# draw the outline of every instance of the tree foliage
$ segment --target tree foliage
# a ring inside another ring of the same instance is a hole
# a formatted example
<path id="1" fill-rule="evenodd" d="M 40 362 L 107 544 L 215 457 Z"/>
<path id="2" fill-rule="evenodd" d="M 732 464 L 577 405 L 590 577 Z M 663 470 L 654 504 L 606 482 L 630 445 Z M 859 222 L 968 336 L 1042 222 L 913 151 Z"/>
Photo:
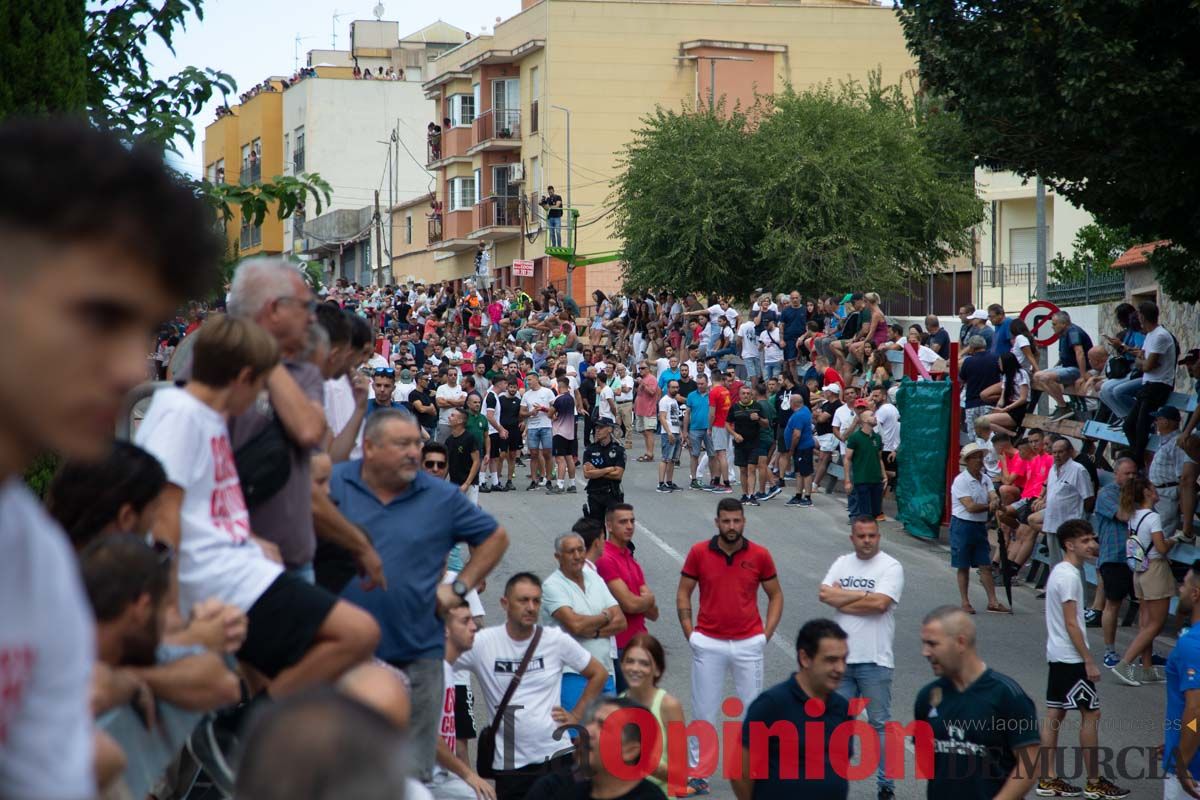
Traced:
<path id="1" fill-rule="evenodd" d="M 616 230 L 623 239 L 628 282 L 633 286 L 692 290 L 697 287 L 742 295 L 756 288 L 797 288 L 811 292 L 849 289 L 898 290 L 909 277 L 923 276 L 971 245 L 969 228 L 982 218 L 982 205 L 975 196 L 968 160 L 958 153 L 952 120 L 934 119 L 896 87 L 882 87 L 876 74 L 866 86 L 852 82 L 835 89 L 828 85 L 801 92 L 788 88 L 746 110 L 669 111 L 660 108 L 648 117 L 623 155 L 623 172 L 616 182 Z"/>
<path id="2" fill-rule="evenodd" d="M 901 0 L 897 11 L 911 51 L 917 56 L 925 88 L 945 99 L 948 108 L 960 115 L 980 164 L 1030 177 L 1040 175 L 1059 194 L 1089 211 L 1105 226 L 1128 229 L 1136 241 L 1171 239 L 1176 247 L 1157 249 L 1150 259 L 1165 290 L 1179 301 L 1200 301 L 1200 159 L 1196 155 L 1200 126 L 1200 18 L 1194 5 L 1153 3 L 1146 0 L 996 0 Z"/>
<path id="3" fill-rule="evenodd" d="M 0 0 L 0 117 L 41 114 L 60 109 L 82 109 L 85 103 L 88 68 L 84 45 L 82 4 L 76 0 L 39 0 L 35 3 L 16 0 Z"/>
<path id="4" fill-rule="evenodd" d="M 1073 254 L 1069 259 L 1059 252 L 1050 262 L 1048 272 L 1049 281 L 1058 283 L 1083 280 L 1089 271 L 1094 275 L 1111 272 L 1112 263 L 1125 251 L 1139 243 L 1126 228 L 1114 228 L 1096 223 L 1081 227 L 1077 232 L 1073 244 Z"/>

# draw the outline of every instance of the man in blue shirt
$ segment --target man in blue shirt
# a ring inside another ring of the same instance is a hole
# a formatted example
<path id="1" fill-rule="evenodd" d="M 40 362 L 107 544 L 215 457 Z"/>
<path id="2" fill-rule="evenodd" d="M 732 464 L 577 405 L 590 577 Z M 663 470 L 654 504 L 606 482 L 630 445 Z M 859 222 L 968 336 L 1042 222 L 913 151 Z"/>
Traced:
<path id="1" fill-rule="evenodd" d="M 703 490 L 707 488 L 698 478 L 698 468 L 702 451 L 710 460 L 714 453 L 711 431 L 711 421 L 708 377 L 701 371 L 695 378 L 696 388 L 686 396 L 686 411 L 688 422 L 687 432 L 691 462 L 690 468 L 691 476 L 690 489 Z"/>
<path id="2" fill-rule="evenodd" d="M 1048 392 L 1055 400 L 1058 406 L 1053 415 L 1055 419 L 1068 416 L 1073 412 L 1065 402 L 1064 387 L 1072 387 L 1087 367 L 1086 353 L 1094 346 L 1091 338 L 1083 329 L 1071 322 L 1070 315 L 1065 311 L 1059 311 L 1052 315 L 1052 327 L 1058 335 L 1059 362 L 1056 367 L 1037 371 L 1032 378 L 1032 385 L 1034 389 Z"/>
<path id="3" fill-rule="evenodd" d="M 1010 329 L 1011 320 L 1007 318 L 1003 307 L 999 304 L 991 304 L 987 310 L 989 319 L 994 329 L 994 334 L 991 351 L 998 357 L 1011 350 L 1012 340 Z"/>
<path id="4" fill-rule="evenodd" d="M 813 453 L 815 446 L 812 423 L 812 414 L 805 402 L 805 394 L 799 391 L 791 395 L 791 413 L 784 431 L 783 439 L 792 458 L 793 468 L 797 477 L 797 493 L 788 501 L 787 506 L 808 508 L 813 506 L 811 498 L 814 469 Z"/>
<path id="5" fill-rule="evenodd" d="M 363 433 L 363 459 L 336 464 L 330 482 L 330 496 L 343 515 L 369 535 L 381 558 L 388 587 L 387 591 L 366 592 L 357 580 L 349 582 L 341 596 L 372 614 L 383 633 L 375 655 L 407 673 L 411 686 L 411 730 L 412 763 L 416 776 L 428 781 L 434 764 L 444 688 L 443 677 L 444 626 L 437 616 L 458 603 L 484 580 L 506 551 L 508 536 L 492 517 L 472 504 L 458 486 L 420 471 L 421 432 L 414 417 L 405 410 L 381 409 L 368 418 Z M 473 549 L 471 558 L 451 585 L 441 584 L 449 552 L 459 542 L 465 542 Z"/>
<path id="6" fill-rule="evenodd" d="M 740 777 L 730 779 L 737 800 L 845 800 L 848 794 L 847 763 L 831 764 L 830 741 L 838 726 L 850 719 L 848 703 L 836 690 L 845 672 L 848 653 L 847 633 L 836 623 L 826 618 L 808 621 L 800 630 L 796 645 L 798 670 L 786 680 L 766 690 L 751 703 L 742 726 L 742 768 Z M 776 723 L 794 726 L 796 737 L 767 736 L 767 730 Z M 814 745 L 808 744 L 805 739 L 819 727 L 824 742 Z M 806 754 L 811 751 L 822 753 L 822 764 L 809 764 Z M 767 777 L 751 778 L 765 770 Z M 808 777 L 814 770 L 818 777 Z"/>
<path id="7" fill-rule="evenodd" d="M 798 291 L 792 291 L 789 296 L 789 304 L 780 309 L 779 318 L 782 328 L 782 337 L 784 341 L 784 356 L 790 371 L 794 371 L 798 353 L 796 345 L 797 340 L 805 333 L 808 319 L 807 310 L 802 301 Z"/>
<path id="8" fill-rule="evenodd" d="M 1133 575 L 1126 562 L 1125 551 L 1128 534 L 1128 522 L 1117 518 L 1121 488 L 1137 473 L 1137 465 L 1131 458 L 1123 457 L 1115 462 L 1113 472 L 1114 482 L 1100 489 L 1096 496 L 1093 514 L 1093 521 L 1099 541 L 1097 568 L 1101 578 L 1104 600 L 1101 622 L 1105 646 L 1104 665 L 1111 668 L 1120 661 L 1115 642 L 1120 609 L 1125 598 L 1134 599 Z M 1092 624 L 1090 617 L 1087 624 Z"/>
<path id="9" fill-rule="evenodd" d="M 1164 731 L 1163 768 L 1167 775 L 1164 788 L 1164 798 L 1196 797 L 1200 791 L 1196 781 L 1200 776 L 1200 727 L 1195 724 L 1200 715 L 1200 578 L 1195 563 L 1188 571 L 1179 589 L 1178 612 L 1190 620 L 1190 628 L 1179 640 L 1169 657 L 1166 669 L 1167 692 Z"/>

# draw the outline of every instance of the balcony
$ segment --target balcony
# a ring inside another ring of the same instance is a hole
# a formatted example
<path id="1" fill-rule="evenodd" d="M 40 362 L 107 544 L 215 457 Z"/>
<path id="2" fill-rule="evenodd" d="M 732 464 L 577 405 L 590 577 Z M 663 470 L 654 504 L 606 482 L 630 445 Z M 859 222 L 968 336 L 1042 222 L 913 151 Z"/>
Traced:
<path id="1" fill-rule="evenodd" d="M 488 110 L 476 118 L 474 124 L 474 145 L 466 152 L 470 154 L 490 150 L 520 149 L 521 144 L 521 115 L 519 109 L 502 109 L 498 110 Z"/>
<path id="2" fill-rule="evenodd" d="M 443 238 L 443 226 L 441 216 L 428 219 L 428 242 L 430 245 L 442 242 Z"/>
<path id="3" fill-rule="evenodd" d="M 261 182 L 261 161 L 256 161 L 243 164 L 241 174 L 239 178 L 239 182 L 242 186 Z"/>
<path id="4" fill-rule="evenodd" d="M 298 174 L 302 173 L 305 168 L 305 152 L 304 148 L 299 148 L 295 150 L 293 157 L 293 164 L 294 172 Z"/>
<path id="5" fill-rule="evenodd" d="M 475 228 L 470 235 L 476 237 L 488 232 L 490 238 L 499 239 L 519 235 L 521 231 L 520 206 L 521 198 L 516 196 L 492 196 L 483 199 L 475 208 Z"/>
<path id="6" fill-rule="evenodd" d="M 430 249 L 440 251 L 460 251 L 472 249 L 477 246 L 477 240 L 471 237 L 476 213 L 474 208 L 467 207 L 445 213 L 441 222 L 438 241 L 434 242 L 432 238 L 433 229 L 431 228 Z"/>
<path id="7" fill-rule="evenodd" d="M 427 138 L 427 169 L 433 170 L 457 162 L 467 163 L 471 161 L 468 149 L 472 143 L 473 131 L 471 125 L 445 128 L 438 138 Z"/>

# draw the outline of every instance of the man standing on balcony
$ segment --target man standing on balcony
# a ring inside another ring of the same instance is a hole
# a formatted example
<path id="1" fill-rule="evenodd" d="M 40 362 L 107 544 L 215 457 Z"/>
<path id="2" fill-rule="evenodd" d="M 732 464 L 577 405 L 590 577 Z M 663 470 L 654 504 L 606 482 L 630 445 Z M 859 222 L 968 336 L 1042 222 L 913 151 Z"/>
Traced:
<path id="1" fill-rule="evenodd" d="M 547 194 L 539 203 L 546 211 L 551 247 L 561 247 L 561 220 L 563 212 L 561 195 L 556 194 L 553 186 L 547 186 Z"/>
<path id="2" fill-rule="evenodd" d="M 481 240 L 474 259 L 474 266 L 476 279 L 480 288 L 485 289 L 490 289 L 491 285 L 490 266 L 490 254 L 488 248 L 488 244 L 486 240 Z"/>

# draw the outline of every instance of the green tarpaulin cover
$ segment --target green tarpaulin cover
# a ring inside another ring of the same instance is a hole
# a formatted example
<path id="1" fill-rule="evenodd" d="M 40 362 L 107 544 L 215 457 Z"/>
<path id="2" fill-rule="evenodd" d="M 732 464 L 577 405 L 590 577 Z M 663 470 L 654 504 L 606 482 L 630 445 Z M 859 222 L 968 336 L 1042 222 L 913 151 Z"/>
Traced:
<path id="1" fill-rule="evenodd" d="M 934 539 L 938 537 L 943 512 L 945 489 L 945 470 L 949 437 L 948 429 L 950 416 L 951 384 L 947 381 L 912 381 L 906 377 L 901 382 L 896 399 L 901 418 L 901 437 L 897 456 L 899 471 L 897 490 L 898 516 L 908 532 L 918 537 Z"/>

